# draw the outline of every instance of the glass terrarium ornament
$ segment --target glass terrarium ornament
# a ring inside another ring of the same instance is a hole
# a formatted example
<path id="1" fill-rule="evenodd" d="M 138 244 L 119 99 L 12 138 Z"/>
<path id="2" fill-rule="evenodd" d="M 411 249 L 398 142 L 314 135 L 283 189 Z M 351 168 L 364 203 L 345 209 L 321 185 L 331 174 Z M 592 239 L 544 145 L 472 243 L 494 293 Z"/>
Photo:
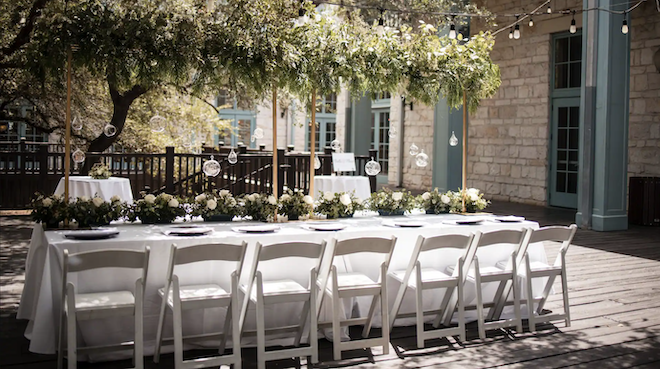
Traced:
<path id="1" fill-rule="evenodd" d="M 453 130 L 449 142 L 450 146 L 457 146 L 458 144 L 458 139 L 455 134 Z"/>
<path id="2" fill-rule="evenodd" d="M 392 126 L 391 126 L 388 131 L 388 134 L 389 138 L 395 138 L 397 134 L 397 130 L 396 127 Z"/>
<path id="3" fill-rule="evenodd" d="M 424 153 L 423 148 L 420 153 L 417 155 L 416 156 L 416 165 L 419 167 L 425 167 L 428 165 L 429 159 L 428 155 Z"/>
<path id="4" fill-rule="evenodd" d="M 376 161 L 372 157 L 370 161 L 368 161 L 365 165 L 365 172 L 370 176 L 374 176 L 380 173 L 381 171 L 381 165 Z"/>
<path id="5" fill-rule="evenodd" d="M 336 139 L 331 142 L 330 147 L 335 151 L 339 151 L 341 148 L 341 143 L 337 140 Z"/>
<path id="6" fill-rule="evenodd" d="M 78 148 L 71 154 L 73 162 L 78 164 L 84 162 L 86 158 L 86 156 L 84 152 Z"/>
<path id="7" fill-rule="evenodd" d="M 211 156 L 211 159 L 205 162 L 203 166 L 203 172 L 209 177 L 214 177 L 218 175 L 220 173 L 221 167 L 219 162 L 215 160 L 213 156 Z"/>
<path id="8" fill-rule="evenodd" d="M 315 156 L 314 163 L 314 168 L 317 169 L 317 170 L 321 168 L 321 162 L 318 156 Z"/>
<path id="9" fill-rule="evenodd" d="M 412 143 L 410 147 L 409 148 L 409 154 L 412 156 L 414 156 L 418 154 L 419 152 L 419 147 L 413 143 Z"/>
<path id="10" fill-rule="evenodd" d="M 231 165 L 236 164 L 238 160 L 237 158 L 237 154 L 234 150 L 233 147 L 228 155 L 227 160 Z"/>
<path id="11" fill-rule="evenodd" d="M 157 114 L 156 115 L 150 118 L 149 122 L 150 128 L 151 126 L 152 131 L 157 133 L 162 132 L 165 130 L 166 120 L 165 118 Z"/>
<path id="12" fill-rule="evenodd" d="M 110 124 L 107 124 L 104 128 L 104 134 L 108 137 L 112 137 L 116 134 L 117 130 L 117 129 L 114 125 Z"/>
<path id="13" fill-rule="evenodd" d="M 82 129 L 83 128 L 83 124 L 81 119 L 77 116 L 76 115 L 71 123 L 71 128 L 78 131 Z"/>
<path id="14" fill-rule="evenodd" d="M 264 133 L 263 129 L 259 128 L 256 128 L 253 132 L 253 133 L 252 137 L 255 139 L 261 139 L 264 137 Z"/>

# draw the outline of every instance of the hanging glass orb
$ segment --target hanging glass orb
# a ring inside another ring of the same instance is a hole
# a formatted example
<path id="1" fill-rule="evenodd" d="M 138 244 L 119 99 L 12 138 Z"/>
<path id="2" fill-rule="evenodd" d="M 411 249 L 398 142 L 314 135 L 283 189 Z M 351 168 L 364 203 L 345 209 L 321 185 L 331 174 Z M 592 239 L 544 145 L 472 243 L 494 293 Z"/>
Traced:
<path id="1" fill-rule="evenodd" d="M 388 131 L 388 134 L 389 138 L 395 138 L 397 134 L 397 130 L 396 127 L 392 126 L 391 126 Z"/>
<path id="2" fill-rule="evenodd" d="M 104 133 L 107 137 L 111 137 L 115 135 L 117 131 L 117 129 L 114 125 L 110 124 L 107 124 L 104 128 Z"/>
<path id="3" fill-rule="evenodd" d="M 71 123 L 71 128 L 78 131 L 79 129 L 80 131 L 83 127 L 83 124 L 81 119 L 77 116 L 76 115 Z"/>
<path id="4" fill-rule="evenodd" d="M 211 156 L 211 159 L 205 162 L 202 169 L 205 174 L 209 177 L 213 177 L 217 176 L 220 172 L 221 171 L 221 167 L 219 162 L 215 160 L 213 156 Z"/>
<path id="5" fill-rule="evenodd" d="M 341 143 L 337 140 L 336 139 L 331 142 L 330 147 L 335 151 L 337 151 L 341 149 Z"/>
<path id="6" fill-rule="evenodd" d="M 416 156 L 416 164 L 418 167 L 422 167 L 422 168 L 427 166 L 429 161 L 429 158 L 427 154 L 426 155 L 422 149 L 421 152 L 417 155 Z"/>
<path id="7" fill-rule="evenodd" d="M 150 128 L 151 126 L 152 131 L 157 133 L 162 132 L 165 130 L 166 120 L 165 118 L 157 114 L 156 115 L 150 118 L 149 122 Z"/>
<path id="8" fill-rule="evenodd" d="M 264 135 L 264 133 L 263 129 L 260 128 L 256 128 L 253 133 L 253 138 L 258 139 L 262 139 Z"/>
<path id="9" fill-rule="evenodd" d="M 410 147 L 409 148 L 409 154 L 412 156 L 414 156 L 418 154 L 419 152 L 419 147 L 413 143 L 412 143 Z"/>
<path id="10" fill-rule="evenodd" d="M 318 156 L 315 156 L 314 163 L 314 168 L 316 169 L 320 169 L 321 167 L 321 162 Z"/>
<path id="11" fill-rule="evenodd" d="M 381 171 L 381 165 L 376 161 L 372 158 L 371 159 L 371 160 L 366 163 L 365 166 L 365 172 L 370 176 L 374 176 L 380 173 Z"/>
<path id="12" fill-rule="evenodd" d="M 78 148 L 71 154 L 72 156 L 72 160 L 76 163 L 78 164 L 84 162 L 86 158 L 86 156 L 84 152 Z"/>
<path id="13" fill-rule="evenodd" d="M 452 134 L 449 141 L 450 146 L 457 146 L 458 144 L 458 140 L 456 136 L 455 135 L 454 131 L 452 131 Z"/>
<path id="14" fill-rule="evenodd" d="M 233 148 L 232 148 L 229 154 L 228 155 L 227 161 L 231 164 L 236 164 L 238 160 L 237 155 Z"/>

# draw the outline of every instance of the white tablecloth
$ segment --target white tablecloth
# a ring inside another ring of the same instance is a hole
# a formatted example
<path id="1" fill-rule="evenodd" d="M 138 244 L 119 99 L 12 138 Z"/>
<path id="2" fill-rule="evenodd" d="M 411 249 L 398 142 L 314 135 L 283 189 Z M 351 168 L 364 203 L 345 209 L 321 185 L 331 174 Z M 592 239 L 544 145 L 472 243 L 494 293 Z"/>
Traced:
<path id="1" fill-rule="evenodd" d="M 467 234 L 474 231 L 489 231 L 499 229 L 539 228 L 536 222 L 504 223 L 486 221 L 477 226 L 460 226 L 444 224 L 443 220 L 460 218 L 462 215 L 419 215 L 407 217 L 428 222 L 427 226 L 420 228 L 395 228 L 382 225 L 382 221 L 396 219 L 392 217 L 357 217 L 340 220 L 349 226 L 340 232 L 317 232 L 303 229 L 300 222 L 283 223 L 279 232 L 268 234 L 247 234 L 232 232 L 231 228 L 245 223 L 202 223 L 214 228 L 214 233 L 199 237 L 182 237 L 166 236 L 161 232 L 165 226 L 149 226 L 137 224 L 118 224 L 119 236 L 112 239 L 88 241 L 78 241 L 65 238 L 60 231 L 43 232 L 39 224 L 35 225 L 26 267 L 26 279 L 17 318 L 30 320 L 24 336 L 31 340 L 30 352 L 52 354 L 56 348 L 61 298 L 61 271 L 62 251 L 67 248 L 70 253 L 108 248 L 141 249 L 148 245 L 151 249 L 144 308 L 145 355 L 152 355 L 160 303 L 156 290 L 164 285 L 171 242 L 181 247 L 206 242 L 239 242 L 245 240 L 248 244 L 246 266 L 254 257 L 256 241 L 266 244 L 293 240 L 318 241 L 332 237 L 339 239 L 360 237 L 396 235 L 397 239 L 390 270 L 405 269 L 418 235 L 430 236 L 451 233 Z M 132 333 L 132 320 L 100 320 L 79 323 L 82 336 L 81 344 L 95 345 L 129 338 Z M 79 291 L 131 289 L 136 277 L 122 274 L 109 268 L 74 280 Z M 223 311 L 191 312 L 184 316 L 184 334 L 198 334 L 217 326 L 224 319 Z M 376 278 L 380 263 L 371 259 L 352 256 L 339 261 L 347 270 L 366 271 Z M 510 256 L 510 250 L 493 246 L 478 250 L 480 266 L 492 266 Z M 187 276 L 183 283 L 207 283 L 212 268 L 200 268 L 193 265 L 188 268 L 182 265 L 177 274 Z M 295 311 L 276 307 L 266 313 L 266 321 L 293 322 L 298 318 Z M 434 260 L 426 257 L 422 266 L 431 265 L 441 268 L 455 263 L 458 255 L 445 255 Z M 529 250 L 531 259 L 546 262 L 543 244 L 531 244 Z M 300 274 L 293 277 L 306 286 L 309 276 L 309 268 L 297 265 L 293 272 Z M 442 296 L 426 290 L 425 306 L 430 309 L 437 305 Z M 408 292 L 400 312 L 414 311 L 413 295 Z M 399 286 L 389 277 L 389 301 L 391 307 Z M 361 316 L 366 315 L 370 300 L 358 298 L 357 306 Z M 280 266 L 269 269 L 268 273 L 292 272 L 292 268 Z M 254 313 L 250 311 L 245 329 L 254 329 Z M 165 335 L 171 334 L 171 320 L 168 319 Z M 466 302 L 475 298 L 473 293 L 466 297 Z M 380 326 L 380 315 L 375 320 L 375 326 Z M 543 288 L 537 282 L 533 288 Z"/>
<path id="2" fill-rule="evenodd" d="M 370 197 L 371 191 L 370 185 L 368 177 L 362 176 L 315 176 L 314 179 L 315 198 L 319 198 L 326 191 L 335 193 L 342 192 L 349 192 L 354 191 L 355 196 L 363 200 L 364 200 Z"/>
<path id="3" fill-rule="evenodd" d="M 74 198 L 85 196 L 91 198 L 97 195 L 109 202 L 113 196 L 117 195 L 124 201 L 132 204 L 133 198 L 130 181 L 128 178 L 111 177 L 107 179 L 94 179 L 88 176 L 69 176 L 69 197 Z M 55 191 L 55 194 L 64 195 L 65 178 L 62 176 Z"/>

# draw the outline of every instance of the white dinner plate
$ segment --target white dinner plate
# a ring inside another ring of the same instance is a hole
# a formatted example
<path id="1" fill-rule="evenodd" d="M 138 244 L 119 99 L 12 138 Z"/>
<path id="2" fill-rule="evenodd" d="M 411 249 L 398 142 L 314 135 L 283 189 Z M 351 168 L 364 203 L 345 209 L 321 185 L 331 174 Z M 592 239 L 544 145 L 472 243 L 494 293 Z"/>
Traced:
<path id="1" fill-rule="evenodd" d="M 444 224 L 457 225 L 477 225 L 482 223 L 484 219 L 478 218 L 474 218 L 470 219 L 463 219 L 447 220 L 443 221 Z"/>
<path id="2" fill-rule="evenodd" d="M 310 230 L 319 231 L 337 231 L 345 229 L 347 225 L 340 223 L 333 222 L 329 222 L 327 223 L 311 223 L 303 225 L 302 227 Z"/>
<path id="3" fill-rule="evenodd" d="M 183 225 L 179 226 L 174 226 L 168 227 L 161 232 L 166 235 L 181 236 L 199 236 L 208 234 L 213 232 L 213 228 L 201 226 L 191 225 Z"/>
<path id="4" fill-rule="evenodd" d="M 114 228 L 102 228 L 104 229 L 82 230 L 76 230 L 62 231 L 63 236 L 70 239 L 87 240 L 91 240 L 104 239 L 111 238 L 116 236 L 121 232 Z"/>
<path id="5" fill-rule="evenodd" d="M 513 222 L 521 222 L 525 220 L 525 217 L 519 216 L 515 216 L 512 215 L 508 216 L 498 216 L 491 219 L 494 221 L 506 223 Z"/>
<path id="6" fill-rule="evenodd" d="M 279 231 L 280 227 L 275 225 L 260 225 L 258 226 L 252 226 L 236 227 L 232 228 L 233 231 L 243 233 L 267 233 Z"/>
<path id="7" fill-rule="evenodd" d="M 381 224 L 392 227 L 411 228 L 422 227 L 428 224 L 425 222 L 414 220 L 395 220 L 391 221 L 385 221 Z"/>

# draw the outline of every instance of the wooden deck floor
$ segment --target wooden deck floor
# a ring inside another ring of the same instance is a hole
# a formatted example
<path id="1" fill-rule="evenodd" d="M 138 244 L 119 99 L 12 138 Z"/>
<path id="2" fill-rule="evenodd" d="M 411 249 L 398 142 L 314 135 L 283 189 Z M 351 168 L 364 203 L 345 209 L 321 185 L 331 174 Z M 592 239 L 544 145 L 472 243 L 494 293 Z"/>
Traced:
<path id="1" fill-rule="evenodd" d="M 331 344 L 321 339 L 321 363 L 315 367 L 326 368 L 344 367 L 357 368 L 486 368 L 498 367 L 519 368 L 556 368 L 569 367 L 592 368 L 660 368 L 660 228 L 631 226 L 628 231 L 607 233 L 579 230 L 567 257 L 572 323 L 571 327 L 565 327 L 561 324 L 544 326 L 537 333 L 501 331 L 491 332 L 485 342 L 478 339 L 475 327 L 469 327 L 468 338 L 464 343 L 453 339 L 429 341 L 426 350 L 416 350 L 414 332 L 411 328 L 395 328 L 392 334 L 390 355 L 383 355 L 376 350 L 352 352 L 340 362 L 332 361 Z M 30 225 L 25 218 L 2 217 L 0 221 L 1 229 L 0 240 L 0 368 L 43 369 L 57 367 L 54 356 L 28 353 L 28 341 L 22 336 L 27 322 L 15 320 L 15 311 L 23 279 L 23 267 L 29 241 Z M 544 225 L 573 223 L 574 211 L 497 202 L 489 210 L 495 213 L 523 215 Z M 78 368 L 121 368 L 130 366 L 129 361 L 91 364 L 81 362 Z M 268 368 L 308 367 L 305 362 L 286 360 L 268 364 Z M 145 363 L 147 368 L 173 368 L 172 355 L 166 355 L 157 366 L 147 357 Z M 255 368 L 255 350 L 247 349 L 244 353 L 244 368 Z M 545 307 L 551 310 L 558 305 L 561 295 L 554 295 Z M 557 251 L 554 246 L 546 250 L 551 261 Z"/>

